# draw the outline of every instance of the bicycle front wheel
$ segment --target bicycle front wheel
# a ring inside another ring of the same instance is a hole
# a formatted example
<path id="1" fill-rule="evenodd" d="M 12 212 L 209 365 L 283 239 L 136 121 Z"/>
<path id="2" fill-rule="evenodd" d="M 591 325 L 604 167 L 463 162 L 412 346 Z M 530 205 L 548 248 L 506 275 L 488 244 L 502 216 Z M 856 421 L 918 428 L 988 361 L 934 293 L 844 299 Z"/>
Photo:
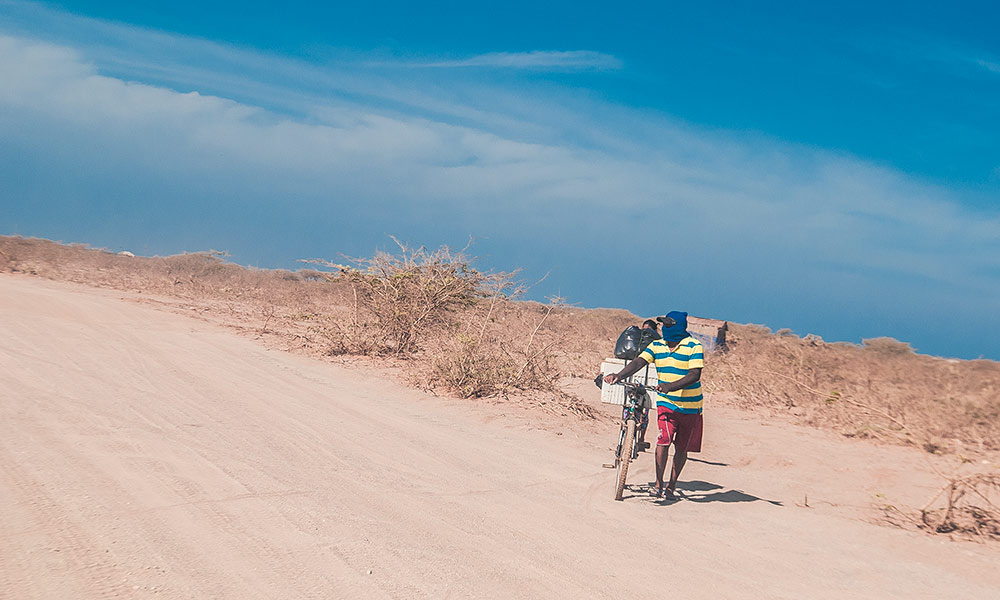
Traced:
<path id="1" fill-rule="evenodd" d="M 628 468 L 631 460 L 636 430 L 636 422 L 634 418 L 628 418 L 626 425 L 626 430 L 624 439 L 621 448 L 617 469 L 615 500 L 619 501 L 623 499 L 623 493 L 627 477 Z"/>

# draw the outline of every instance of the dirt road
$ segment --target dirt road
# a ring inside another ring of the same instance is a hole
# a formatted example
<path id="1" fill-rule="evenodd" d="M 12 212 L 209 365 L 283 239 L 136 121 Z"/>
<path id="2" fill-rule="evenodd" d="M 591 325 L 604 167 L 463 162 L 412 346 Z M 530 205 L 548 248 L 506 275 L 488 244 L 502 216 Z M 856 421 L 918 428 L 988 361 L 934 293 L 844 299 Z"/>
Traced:
<path id="1" fill-rule="evenodd" d="M 192 598 L 617 598 L 639 596 L 698 598 L 1000 598 L 1000 552 L 994 547 L 940 539 L 865 523 L 871 500 L 879 494 L 919 501 L 937 484 L 907 449 L 879 448 L 789 426 L 767 425 L 728 410 L 710 413 L 704 454 L 688 466 L 682 485 L 686 500 L 660 504 L 636 492 L 621 503 L 611 500 L 613 471 L 602 469 L 611 433 L 534 428 L 528 415 L 503 416 L 504 406 L 445 401 L 338 365 L 271 350 L 219 327 L 124 300 L 121 293 L 0 275 L 0 599 Z M 647 481 L 651 457 L 642 457 L 632 480 Z"/>

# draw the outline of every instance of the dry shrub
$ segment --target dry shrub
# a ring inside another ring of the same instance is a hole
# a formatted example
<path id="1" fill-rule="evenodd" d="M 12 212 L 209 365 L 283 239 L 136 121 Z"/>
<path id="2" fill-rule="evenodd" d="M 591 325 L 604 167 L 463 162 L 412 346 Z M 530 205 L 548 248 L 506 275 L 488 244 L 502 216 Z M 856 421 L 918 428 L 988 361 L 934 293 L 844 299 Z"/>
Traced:
<path id="1" fill-rule="evenodd" d="M 483 285 L 490 277 L 471 268 L 469 259 L 462 252 L 454 253 L 446 245 L 432 252 L 423 247 L 413 249 L 393 238 L 399 249 L 399 253 L 378 252 L 373 258 L 350 258 L 356 266 L 345 266 L 323 260 L 307 261 L 338 269 L 341 278 L 353 291 L 353 304 L 350 316 L 344 323 L 335 323 L 327 333 L 333 344 L 332 353 L 406 356 L 418 350 L 422 341 L 448 323 L 453 313 L 474 304 L 483 295 Z"/>
<path id="2" fill-rule="evenodd" d="M 428 383 L 435 385 L 440 384 L 463 397 L 505 396 L 514 391 L 531 391 L 556 392 L 554 358 L 551 350 L 554 342 L 536 343 L 536 337 L 559 302 L 551 303 L 540 316 L 529 334 L 521 327 L 511 326 L 519 307 L 510 305 L 513 296 L 502 292 L 505 288 L 515 287 L 509 278 L 504 278 L 489 301 L 466 313 L 462 323 L 436 347 L 431 355 Z"/>
<path id="3" fill-rule="evenodd" d="M 910 344 L 896 340 L 890 337 L 879 337 L 877 338 L 863 339 L 862 344 L 865 349 L 886 356 L 900 356 L 914 354 L 914 350 Z"/>
<path id="4" fill-rule="evenodd" d="M 947 483 L 921 510 L 905 510 L 889 505 L 881 507 L 889 524 L 905 528 L 914 528 L 932 533 L 943 534 L 979 541 L 989 540 L 1000 541 L 1000 472 L 978 472 L 971 474 L 947 478 Z"/>
<path id="5" fill-rule="evenodd" d="M 531 367 L 524 378 L 519 375 L 524 370 L 517 365 L 517 360 L 503 344 L 494 340 L 476 339 L 460 333 L 449 343 L 443 344 L 440 352 L 431 358 L 431 375 L 428 381 L 432 386 L 439 384 L 463 397 L 503 396 L 513 389 L 519 390 L 548 388 L 551 378 L 539 372 L 537 363 L 527 362 L 521 364 Z"/>
<path id="6" fill-rule="evenodd" d="M 944 497 L 943 505 L 935 507 L 927 506 L 920 511 L 923 526 L 938 533 L 957 533 L 996 540 L 1000 539 L 1000 474 L 992 473 L 977 473 L 969 476 L 951 479 L 939 495 Z"/>
<path id="7" fill-rule="evenodd" d="M 354 300 L 349 313 L 326 329 L 333 353 L 416 358 L 418 363 L 411 368 L 415 379 L 427 388 L 442 388 L 461 397 L 505 396 L 514 391 L 554 392 L 549 344 L 536 343 L 536 337 L 558 302 L 548 305 L 529 333 L 522 327 L 509 327 L 522 306 L 513 301 L 524 292 L 524 285 L 516 280 L 516 273 L 485 273 L 473 268 L 471 259 L 464 252 L 455 252 L 446 247 L 431 251 L 423 247 L 414 249 L 393 238 L 397 245 L 398 253 L 379 252 L 374 257 L 348 259 L 355 266 L 346 266 L 323 260 L 309 261 L 337 269 L 337 277 L 350 286 Z"/>

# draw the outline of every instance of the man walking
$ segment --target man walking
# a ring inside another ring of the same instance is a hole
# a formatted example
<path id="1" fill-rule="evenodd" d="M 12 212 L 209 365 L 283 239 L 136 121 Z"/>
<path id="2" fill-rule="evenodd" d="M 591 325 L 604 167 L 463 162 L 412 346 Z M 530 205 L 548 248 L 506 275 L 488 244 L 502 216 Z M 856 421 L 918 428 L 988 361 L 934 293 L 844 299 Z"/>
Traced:
<path id="1" fill-rule="evenodd" d="M 703 399 L 700 378 L 704 363 L 703 346 L 687 332 L 687 312 L 673 311 L 662 317 L 656 317 L 662 323 L 661 340 L 654 341 L 619 373 L 606 375 L 605 382 L 613 384 L 630 376 L 648 364 L 656 368 L 658 379 L 656 404 L 659 433 L 655 455 L 656 469 L 656 484 L 650 491 L 655 497 L 671 497 L 675 494 L 678 477 L 686 462 L 688 452 L 700 452 L 703 427 L 702 411 Z M 663 482 L 670 444 L 674 445 L 674 457 L 669 479 L 665 487 Z"/>

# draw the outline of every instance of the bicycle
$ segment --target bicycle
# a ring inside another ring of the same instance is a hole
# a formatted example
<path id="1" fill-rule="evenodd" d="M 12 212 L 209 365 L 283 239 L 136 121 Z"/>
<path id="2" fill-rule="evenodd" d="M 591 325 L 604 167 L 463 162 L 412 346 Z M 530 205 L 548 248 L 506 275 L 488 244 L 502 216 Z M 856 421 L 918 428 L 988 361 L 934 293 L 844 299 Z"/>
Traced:
<path id="1" fill-rule="evenodd" d="M 621 430 L 615 455 L 616 481 L 615 500 L 622 501 L 630 462 L 639 456 L 639 440 L 636 434 L 638 427 L 643 421 L 643 409 L 648 408 L 646 391 L 655 391 L 655 387 L 633 382 L 624 381 L 613 384 L 625 386 L 625 399 L 623 407 Z M 648 413 L 644 418 L 648 419 Z"/>

